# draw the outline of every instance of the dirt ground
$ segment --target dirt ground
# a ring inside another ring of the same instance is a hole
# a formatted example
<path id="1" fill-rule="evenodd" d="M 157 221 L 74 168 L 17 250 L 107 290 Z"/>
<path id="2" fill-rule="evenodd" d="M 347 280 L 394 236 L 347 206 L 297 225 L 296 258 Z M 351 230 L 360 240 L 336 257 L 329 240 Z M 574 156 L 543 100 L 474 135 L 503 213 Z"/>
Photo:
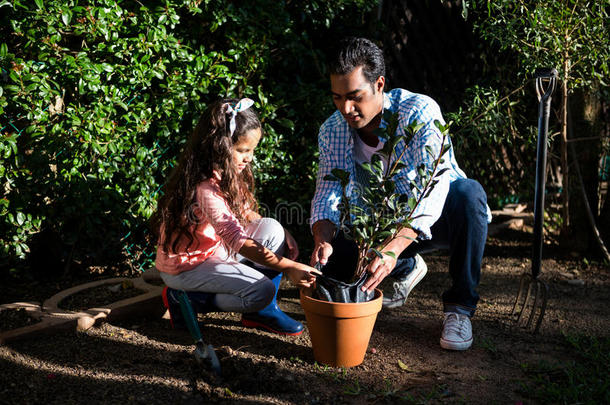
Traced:
<path id="1" fill-rule="evenodd" d="M 243 328 L 239 322 L 239 314 L 212 314 L 200 318 L 204 339 L 216 347 L 224 371 L 221 378 L 212 375 L 197 364 L 191 355 L 193 348 L 188 332 L 169 329 L 169 321 L 150 316 L 111 324 L 104 323 L 85 332 L 65 332 L 49 337 L 19 341 L 0 348 L 0 403 L 143 403 L 150 404 L 245 403 L 309 404 L 358 403 L 491 403 L 510 404 L 534 402 L 522 388 L 527 376 L 523 368 L 528 364 L 578 359 L 578 355 L 567 345 L 563 334 L 582 334 L 598 337 L 610 336 L 610 272 L 607 268 L 575 258 L 553 246 L 545 246 L 543 265 L 542 275 L 551 287 L 548 308 L 539 335 L 516 326 L 510 313 L 519 285 L 519 275 L 530 269 L 530 234 L 510 229 L 488 241 L 479 291 L 482 298 L 473 321 L 475 344 L 466 352 L 443 351 L 439 345 L 442 313 L 440 295 L 449 284 L 447 254 L 439 253 L 424 256 L 430 270 L 402 308 L 380 311 L 363 365 L 349 369 L 331 368 L 314 362 L 307 330 L 299 337 L 280 337 L 266 332 Z M 306 321 L 299 303 L 297 289 L 285 284 L 280 293 L 280 306 L 297 320 Z"/>

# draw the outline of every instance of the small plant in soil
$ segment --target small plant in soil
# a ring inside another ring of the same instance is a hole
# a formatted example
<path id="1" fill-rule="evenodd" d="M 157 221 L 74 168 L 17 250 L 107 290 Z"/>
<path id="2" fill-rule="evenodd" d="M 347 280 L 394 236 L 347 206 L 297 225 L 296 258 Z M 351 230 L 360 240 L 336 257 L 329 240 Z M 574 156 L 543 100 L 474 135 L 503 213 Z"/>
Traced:
<path id="1" fill-rule="evenodd" d="M 431 168 L 423 164 L 418 167 L 416 179 L 410 180 L 411 196 L 397 192 L 395 178 L 406 165 L 401 160 L 412 138 L 425 125 L 414 121 L 402 131 L 398 131 L 398 114 L 386 110 L 383 117 L 387 124 L 386 128 L 379 128 L 376 132 L 380 140 L 384 142 L 383 148 L 372 156 L 371 162 L 362 164 L 361 167 L 367 174 L 369 181 L 358 190 L 359 204 L 353 203 L 347 198 L 350 172 L 336 168 L 324 180 L 340 182 L 342 188 L 342 195 L 338 208 L 340 212 L 340 228 L 347 238 L 355 242 L 358 249 L 358 262 L 351 281 L 360 279 L 371 261 L 376 257 L 383 259 L 383 254 L 396 258 L 395 252 L 385 250 L 388 243 L 395 238 L 417 218 L 414 213 L 423 200 L 428 197 L 446 168 L 439 168 L 444 162 L 443 156 L 451 149 L 448 132 L 449 125 L 443 125 L 436 119 L 434 123 L 441 132 L 441 149 L 435 152 L 428 144 L 424 151 L 434 160 Z M 403 141 L 405 146 L 400 156 L 397 156 L 397 147 Z"/>

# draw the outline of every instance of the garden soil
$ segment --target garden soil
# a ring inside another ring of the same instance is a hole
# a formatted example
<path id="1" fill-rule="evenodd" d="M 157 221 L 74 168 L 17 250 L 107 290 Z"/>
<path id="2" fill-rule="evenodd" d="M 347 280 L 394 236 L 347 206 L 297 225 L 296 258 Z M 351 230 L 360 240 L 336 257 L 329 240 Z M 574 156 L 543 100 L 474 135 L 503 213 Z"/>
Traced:
<path id="1" fill-rule="evenodd" d="M 543 265 L 542 278 L 551 285 L 548 308 L 539 335 L 516 326 L 510 313 L 519 285 L 520 274 L 530 270 L 531 234 L 518 230 L 509 230 L 488 240 L 479 290 L 481 299 L 477 313 L 473 320 L 474 346 L 464 353 L 441 350 L 439 343 L 442 315 L 440 296 L 450 283 L 447 271 L 448 256 L 440 251 L 424 256 L 430 270 L 402 308 L 380 311 L 363 365 L 348 369 L 326 367 L 314 361 L 307 330 L 299 337 L 282 337 L 263 331 L 244 328 L 239 324 L 239 314 L 227 313 L 210 314 L 200 318 L 204 339 L 215 346 L 223 369 L 222 377 L 213 376 L 190 355 L 194 347 L 187 331 L 172 330 L 167 320 L 151 315 L 113 323 L 102 323 L 85 332 L 62 332 L 51 336 L 13 342 L 0 348 L 0 403 L 20 404 L 41 403 L 88 403 L 196 404 L 203 403 L 287 404 L 458 403 L 532 403 L 523 387 L 527 382 L 526 365 L 575 360 L 579 357 L 566 342 L 564 335 L 582 334 L 607 338 L 610 333 L 610 273 L 608 269 L 571 256 L 552 245 L 545 245 Z M 298 290 L 286 283 L 280 290 L 280 307 L 297 320 L 306 322 L 298 297 Z"/>

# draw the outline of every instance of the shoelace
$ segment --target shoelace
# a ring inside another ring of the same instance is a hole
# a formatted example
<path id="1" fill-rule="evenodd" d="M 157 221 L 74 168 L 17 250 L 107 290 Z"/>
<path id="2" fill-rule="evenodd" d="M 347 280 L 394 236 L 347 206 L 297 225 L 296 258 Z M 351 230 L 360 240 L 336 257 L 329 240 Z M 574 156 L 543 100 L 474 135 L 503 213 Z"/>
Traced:
<path id="1" fill-rule="evenodd" d="M 457 314 L 452 313 L 447 316 L 445 322 L 445 328 L 448 332 L 458 334 L 456 335 L 462 336 L 466 325 L 465 319 L 462 318 Z"/>
<path id="2" fill-rule="evenodd" d="M 403 284 L 399 282 L 394 282 L 393 285 L 393 287 L 395 291 L 393 299 L 394 298 L 404 298 L 405 295 L 402 286 L 403 288 Z"/>

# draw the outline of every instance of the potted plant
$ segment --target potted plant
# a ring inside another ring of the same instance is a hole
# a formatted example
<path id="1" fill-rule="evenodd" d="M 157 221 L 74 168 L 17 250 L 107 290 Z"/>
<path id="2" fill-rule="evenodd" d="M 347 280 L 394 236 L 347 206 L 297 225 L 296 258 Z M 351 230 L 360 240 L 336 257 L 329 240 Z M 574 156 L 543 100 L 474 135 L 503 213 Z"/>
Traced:
<path id="1" fill-rule="evenodd" d="M 440 150 L 435 153 L 430 146 L 426 146 L 426 151 L 433 159 L 432 167 L 421 166 L 417 168 L 418 176 L 410 182 L 412 196 L 398 193 L 394 179 L 406 165 L 402 159 L 411 139 L 424 124 L 414 122 L 402 131 L 398 131 L 398 115 L 385 110 L 383 117 L 388 126 L 378 129 L 377 135 L 384 143 L 383 148 L 372 157 L 371 162 L 361 166 L 369 175 L 370 181 L 360 190 L 359 205 L 351 202 L 347 192 L 350 172 L 334 168 L 325 180 L 338 181 L 342 187 L 341 201 L 338 206 L 340 213 L 340 230 L 356 244 L 358 253 L 357 264 L 351 281 L 360 280 L 375 255 L 382 259 L 384 254 L 396 258 L 394 252 L 384 250 L 388 243 L 415 219 L 414 213 L 418 205 L 427 197 L 438 182 L 438 178 L 445 170 L 439 167 L 444 162 L 443 157 L 452 146 L 448 141 L 448 126 L 437 121 L 433 122 L 440 130 L 442 138 Z M 305 312 L 315 358 L 319 362 L 335 366 L 351 367 L 360 364 L 363 360 L 377 315 L 382 305 L 382 292 L 377 288 L 373 297 L 369 302 L 348 303 L 330 302 L 314 298 L 312 290 L 301 290 L 301 304 Z M 401 155 L 397 156 L 397 147 L 401 142 L 404 146 Z"/>

